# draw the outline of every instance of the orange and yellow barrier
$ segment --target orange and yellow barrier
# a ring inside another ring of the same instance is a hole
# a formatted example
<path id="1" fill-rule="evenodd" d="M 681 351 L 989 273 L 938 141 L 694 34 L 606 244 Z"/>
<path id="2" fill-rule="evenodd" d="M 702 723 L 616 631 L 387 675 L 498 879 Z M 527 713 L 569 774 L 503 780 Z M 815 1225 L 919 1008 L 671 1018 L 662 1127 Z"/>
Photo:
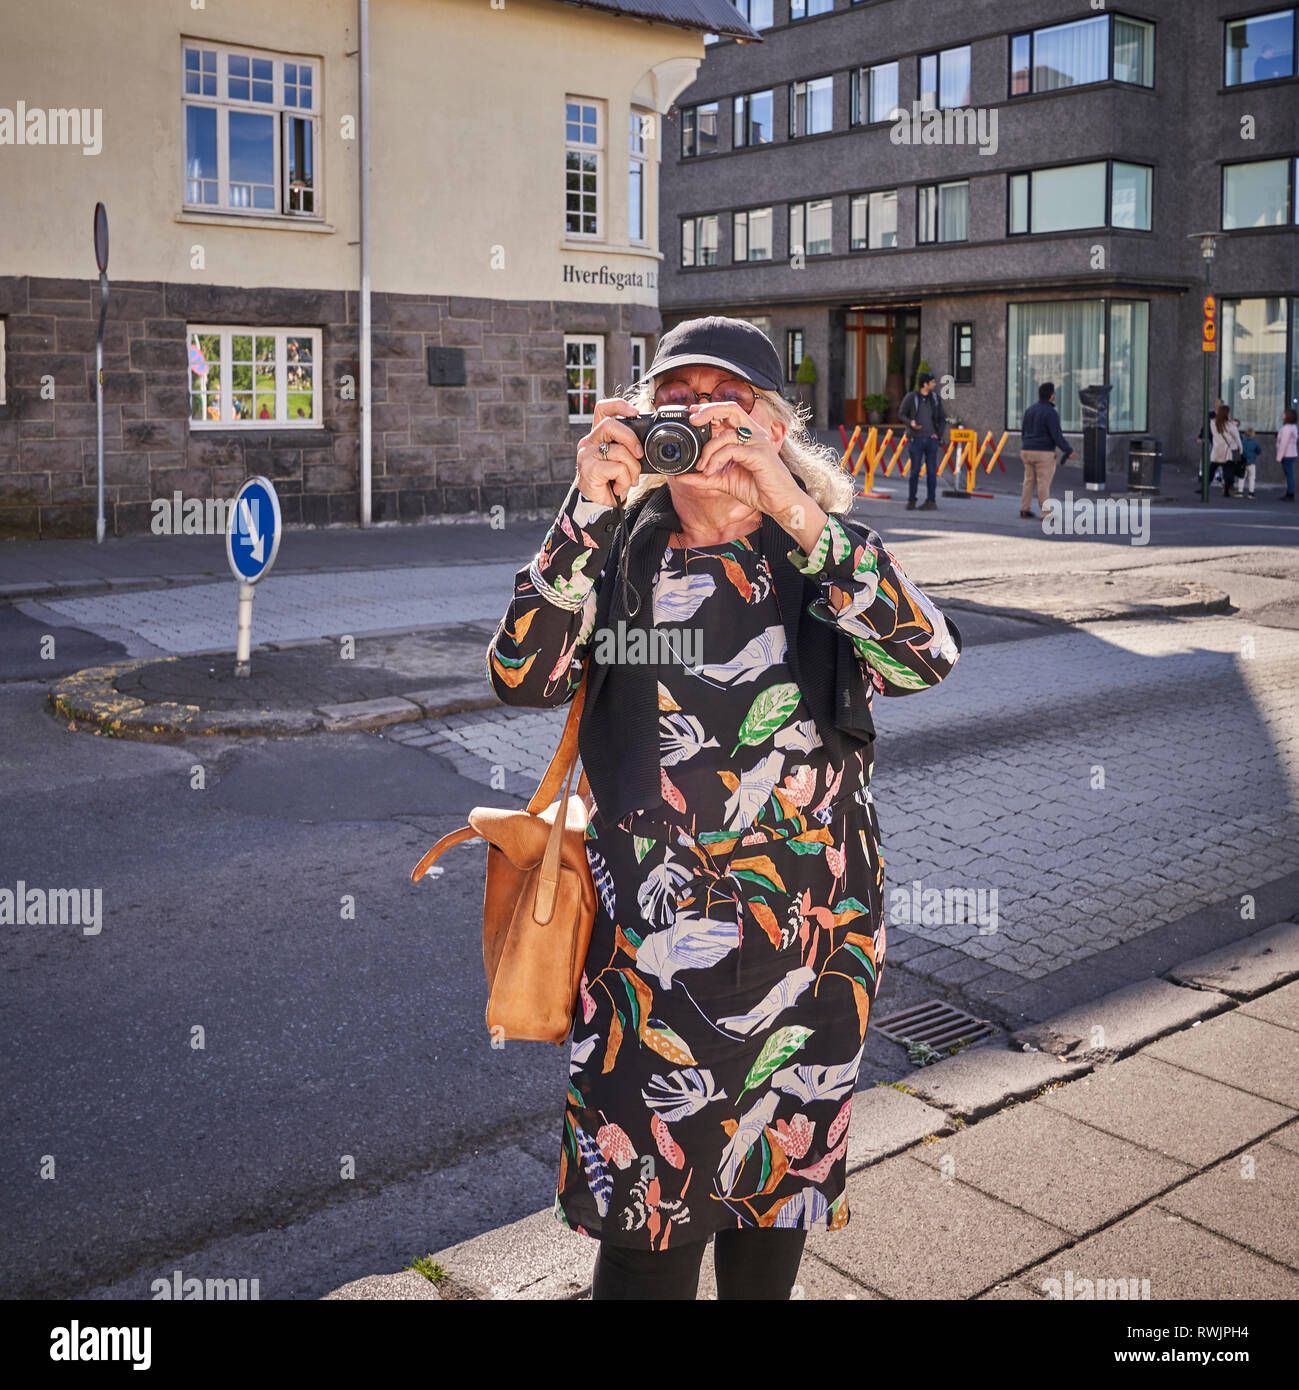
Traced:
<path id="1" fill-rule="evenodd" d="M 886 499 L 893 494 L 875 491 L 875 474 L 881 470 L 883 478 L 891 476 L 896 468 L 900 478 L 909 477 L 910 459 L 903 456 L 909 451 L 905 430 L 893 448 L 893 429 L 888 429 L 881 438 L 877 427 L 872 426 L 864 433 L 858 424 L 849 438 L 845 428 L 840 426 L 840 433 L 845 442 L 842 462 L 853 478 L 863 483 L 859 496 Z M 989 430 L 980 444 L 976 430 L 953 428 L 938 468 L 938 476 L 942 475 L 950 463 L 954 477 L 960 468 L 966 472 L 965 494 L 991 498 L 991 493 L 974 492 L 974 482 L 981 466 L 989 474 L 997 464 L 1006 472 L 1000 456 L 1009 435 L 1004 431 L 989 456 L 988 451 L 992 444 L 992 434 Z"/>

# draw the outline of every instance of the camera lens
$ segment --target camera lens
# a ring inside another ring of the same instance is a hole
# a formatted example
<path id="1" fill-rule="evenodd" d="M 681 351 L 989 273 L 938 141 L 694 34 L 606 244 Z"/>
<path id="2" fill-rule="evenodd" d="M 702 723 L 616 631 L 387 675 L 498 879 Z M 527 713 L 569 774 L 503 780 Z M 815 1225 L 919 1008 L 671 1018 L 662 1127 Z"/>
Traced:
<path id="1" fill-rule="evenodd" d="M 699 448 L 696 437 L 688 428 L 673 422 L 666 422 L 657 425 L 651 429 L 645 443 L 645 455 L 648 462 L 660 473 L 669 474 L 683 473 L 692 469 L 699 455 Z"/>

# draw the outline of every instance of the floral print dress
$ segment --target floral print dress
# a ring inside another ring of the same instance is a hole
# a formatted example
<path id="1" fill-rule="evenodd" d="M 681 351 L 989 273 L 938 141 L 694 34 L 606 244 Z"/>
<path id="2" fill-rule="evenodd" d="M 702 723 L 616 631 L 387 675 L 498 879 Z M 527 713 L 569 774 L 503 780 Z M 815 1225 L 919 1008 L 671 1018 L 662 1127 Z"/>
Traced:
<path id="1" fill-rule="evenodd" d="M 822 744 L 787 665 L 786 637 L 759 531 L 721 545 L 666 549 L 653 584 L 653 626 L 672 630 L 678 659 L 659 666 L 658 687 L 662 803 L 607 824 L 596 809 L 585 832 L 598 905 L 571 1042 L 554 1209 L 557 1218 L 579 1232 L 630 1247 L 661 1249 L 742 1225 L 837 1230 L 850 1220 L 844 1178 L 852 1102 L 871 1005 L 879 990 L 884 961 L 883 864 L 864 748 L 837 765 Z M 532 567 L 520 574 L 513 601 L 488 656 L 493 682 L 502 698 L 521 703 L 560 703 L 575 690 L 594 626 L 594 581 L 610 542 L 597 540 L 607 509 L 582 497 L 575 486 Z M 958 657 L 943 617 L 887 555 L 849 534 L 832 516 L 809 557 L 791 545 L 790 560 L 823 589 L 810 611 L 848 631 L 875 691 L 901 693 L 937 683 Z"/>

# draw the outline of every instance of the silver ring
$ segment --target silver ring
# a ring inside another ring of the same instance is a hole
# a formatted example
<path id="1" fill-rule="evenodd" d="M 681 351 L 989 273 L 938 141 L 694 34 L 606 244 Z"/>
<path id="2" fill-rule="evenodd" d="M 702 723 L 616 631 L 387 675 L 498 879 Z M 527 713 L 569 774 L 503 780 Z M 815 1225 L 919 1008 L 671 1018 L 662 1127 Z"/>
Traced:
<path id="1" fill-rule="evenodd" d="M 599 446 L 599 452 L 602 458 L 607 460 L 610 447 L 612 441 L 605 440 Z"/>

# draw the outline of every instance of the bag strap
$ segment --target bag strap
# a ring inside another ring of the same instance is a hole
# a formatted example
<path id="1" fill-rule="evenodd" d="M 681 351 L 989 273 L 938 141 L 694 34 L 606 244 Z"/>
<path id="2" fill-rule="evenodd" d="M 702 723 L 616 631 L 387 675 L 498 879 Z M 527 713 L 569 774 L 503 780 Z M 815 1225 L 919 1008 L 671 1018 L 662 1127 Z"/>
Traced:
<path id="1" fill-rule="evenodd" d="M 578 758 L 578 738 L 580 719 L 586 691 L 588 663 L 578 687 L 571 700 L 568 714 L 559 745 L 527 807 L 530 814 L 545 810 L 555 798 L 567 774 L 571 777 L 571 770 Z"/>
<path id="2" fill-rule="evenodd" d="M 564 795 L 558 808 L 543 857 L 536 900 L 538 921 L 549 921 L 558 888 L 561 849 L 570 790 L 578 757 L 578 729 L 585 696 L 587 671 L 584 667 L 582 679 L 572 699 L 560 743 L 527 807 L 530 815 L 545 810 L 554 799 L 562 778 Z M 417 883 L 446 849 L 479 835 L 471 826 L 464 826 L 443 836 L 423 856 L 412 871 L 411 880 Z M 590 792 L 584 767 L 578 785 L 578 796 L 584 799 Z"/>
<path id="3" fill-rule="evenodd" d="M 418 862 L 411 874 L 412 881 L 417 882 L 423 877 L 429 868 L 445 850 L 468 839 L 476 837 L 478 832 L 468 825 L 449 833 L 437 841 Z"/>

